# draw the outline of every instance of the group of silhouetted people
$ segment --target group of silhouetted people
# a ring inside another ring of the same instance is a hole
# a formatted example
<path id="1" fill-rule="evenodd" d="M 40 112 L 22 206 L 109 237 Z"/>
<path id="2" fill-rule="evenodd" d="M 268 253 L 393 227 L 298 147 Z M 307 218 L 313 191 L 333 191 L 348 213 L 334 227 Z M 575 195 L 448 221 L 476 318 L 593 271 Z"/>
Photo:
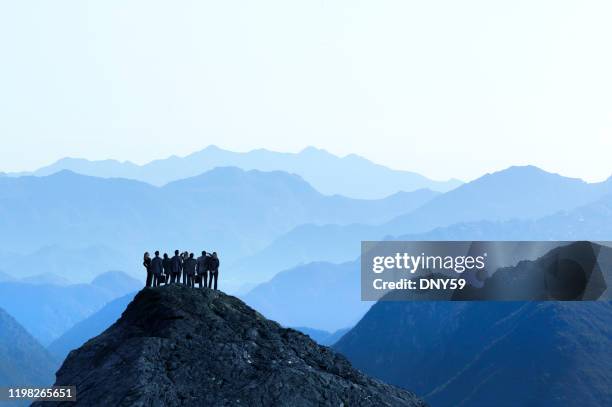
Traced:
<path id="1" fill-rule="evenodd" d="M 195 260 L 194 253 L 183 252 L 179 254 L 179 250 L 175 250 L 175 254 L 171 259 L 165 252 L 162 259 L 159 254 L 159 250 L 155 252 L 155 257 L 151 258 L 148 252 L 144 253 L 143 265 L 147 271 L 146 287 L 157 287 L 164 284 L 182 284 L 193 288 L 197 283 L 200 288 L 205 287 L 217 290 L 217 283 L 220 263 L 216 252 L 210 254 L 202 250 L 202 255 Z"/>

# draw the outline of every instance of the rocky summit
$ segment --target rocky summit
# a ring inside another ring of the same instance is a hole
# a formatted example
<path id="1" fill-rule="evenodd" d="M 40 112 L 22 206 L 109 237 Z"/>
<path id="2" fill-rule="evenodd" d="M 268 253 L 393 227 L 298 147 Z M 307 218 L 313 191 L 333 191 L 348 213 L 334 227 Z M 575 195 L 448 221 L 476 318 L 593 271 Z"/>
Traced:
<path id="1" fill-rule="evenodd" d="M 354 369 L 344 357 L 329 348 L 318 345 L 307 336 L 268 320 L 236 298 L 217 291 L 173 285 L 142 290 L 127 307 L 120 319 L 104 332 L 70 353 L 57 373 L 56 385 L 76 385 L 78 406 L 275 406 L 310 406 L 315 405 L 350 406 L 425 406 L 424 402 L 411 393 L 373 379 Z M 63 404 L 45 402 L 45 406 Z"/>

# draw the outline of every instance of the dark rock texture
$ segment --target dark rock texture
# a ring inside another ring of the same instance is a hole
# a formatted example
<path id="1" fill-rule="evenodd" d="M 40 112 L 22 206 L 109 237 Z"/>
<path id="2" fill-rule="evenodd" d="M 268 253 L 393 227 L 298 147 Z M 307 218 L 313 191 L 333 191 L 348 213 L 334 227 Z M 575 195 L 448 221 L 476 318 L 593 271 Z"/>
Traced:
<path id="1" fill-rule="evenodd" d="M 159 288 L 142 290 L 129 305 L 119 320 L 104 332 L 70 353 L 57 374 L 56 385 L 77 385 L 77 406 L 227 406 L 231 405 L 268 406 L 278 405 L 293 406 L 328 405 L 335 406 L 425 406 L 423 402 L 412 394 L 370 378 L 353 368 L 345 358 L 332 350 L 318 345 L 306 336 L 292 329 L 286 329 L 265 318 L 236 298 L 208 289 L 191 289 L 181 286 L 167 286 Z M 44 403 L 46 407 L 62 403 Z"/>

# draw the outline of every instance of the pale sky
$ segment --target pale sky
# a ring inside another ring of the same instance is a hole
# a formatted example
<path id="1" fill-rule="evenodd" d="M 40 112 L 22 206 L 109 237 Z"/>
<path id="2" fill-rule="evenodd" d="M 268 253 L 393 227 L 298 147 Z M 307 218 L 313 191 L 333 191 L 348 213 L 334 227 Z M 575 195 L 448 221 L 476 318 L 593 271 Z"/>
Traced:
<path id="1" fill-rule="evenodd" d="M 361 1 L 269 0 L 249 1 L 88 1 L 20 1 L 0 0 L 0 171 L 31 170 L 65 156 L 95 159 L 111 158 L 142 163 L 173 154 L 184 155 L 212 144 L 239 152 L 261 147 L 279 151 L 298 151 L 310 144 L 340 155 L 355 153 L 394 168 L 415 171 L 436 179 L 456 177 L 466 180 L 515 164 L 533 164 L 550 171 L 594 181 L 612 176 L 612 4 L 608 1 Z"/>

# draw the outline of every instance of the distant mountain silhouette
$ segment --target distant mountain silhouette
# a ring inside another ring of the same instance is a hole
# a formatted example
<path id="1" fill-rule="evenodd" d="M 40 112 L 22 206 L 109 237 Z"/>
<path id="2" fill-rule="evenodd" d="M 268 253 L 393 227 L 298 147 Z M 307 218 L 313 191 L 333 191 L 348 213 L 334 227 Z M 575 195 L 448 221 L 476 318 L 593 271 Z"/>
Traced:
<path id="1" fill-rule="evenodd" d="M 349 358 L 354 365 L 365 372 L 395 385 L 409 386 L 434 406 L 510 406 L 525 405 L 559 407 L 572 406 L 600 406 L 612 404 L 612 351 L 612 304 L 608 302 L 529 302 L 378 302 L 351 331 L 333 347 Z"/>
<path id="2" fill-rule="evenodd" d="M 312 339 L 321 345 L 327 346 L 331 346 L 337 342 L 343 335 L 350 331 L 350 328 L 346 328 L 337 330 L 332 332 L 305 327 L 295 327 L 293 328 L 307 335 Z"/>
<path id="3" fill-rule="evenodd" d="M 19 254 L 0 252 L 0 261 L 5 270 L 9 270 L 19 278 L 31 282 L 44 281 L 50 283 L 60 282 L 60 278 L 66 283 L 80 283 L 89 282 L 98 275 L 113 269 L 119 269 L 138 273 L 139 269 L 133 270 L 141 263 L 135 258 L 130 259 L 120 250 L 111 248 L 114 242 L 110 241 L 103 245 L 91 245 L 83 247 L 79 242 L 68 240 L 70 236 L 60 235 L 58 240 L 62 239 L 67 246 L 52 244 L 41 247 L 23 246 L 14 250 L 19 250 Z M 52 231 L 42 229 L 39 231 L 48 235 L 47 241 L 52 241 L 53 237 Z M 34 229 L 30 225 L 27 229 Z M 40 213 L 39 216 L 48 216 Z"/>
<path id="4" fill-rule="evenodd" d="M 354 238 L 358 236 L 363 240 L 375 240 L 381 237 L 377 226 L 360 224 L 344 225 L 331 224 L 323 225 L 306 224 L 298 226 L 274 241 L 266 248 L 231 265 L 231 272 L 241 276 L 245 276 L 251 281 L 264 281 L 275 275 L 278 271 L 288 269 L 300 264 L 304 264 L 320 260 L 331 262 L 342 262 L 347 260 L 346 253 L 355 253 L 355 250 L 359 250 L 360 241 Z M 421 190 L 410 193 L 402 193 L 403 196 L 411 196 L 411 199 L 403 199 L 405 212 L 411 211 L 431 200 L 431 191 Z M 394 196 L 388 199 L 396 199 Z"/>
<path id="5" fill-rule="evenodd" d="M 260 312 L 268 318 L 276 320 L 285 326 L 304 326 L 321 330 L 333 331 L 354 325 L 368 309 L 372 304 L 360 300 L 360 272 L 357 262 L 352 262 L 337 264 L 314 262 L 281 272 L 275 276 L 269 281 L 261 284 L 245 295 L 241 296 L 245 302 Z"/>
<path id="6" fill-rule="evenodd" d="M 485 221 L 459 223 L 446 227 L 437 228 L 425 233 L 400 235 L 396 239 L 403 240 L 554 240 L 563 241 L 596 240 L 605 241 L 610 240 L 612 233 L 612 194 L 603 197 L 594 202 L 570 210 L 560 211 L 554 214 L 533 220 Z"/>
<path id="7" fill-rule="evenodd" d="M 512 167 L 492 174 L 488 174 L 434 199 L 411 213 L 395 218 L 386 225 L 385 232 L 394 235 L 427 231 L 437 227 L 463 222 L 485 220 L 536 219 L 559 211 L 568 210 L 593 202 L 612 192 L 612 177 L 605 182 L 595 183 L 587 183 L 579 179 L 569 178 L 546 172 L 534 166 Z"/>
<path id="8" fill-rule="evenodd" d="M 90 284 L 80 284 L 64 286 L 45 284 L 35 284 L 20 282 L 6 282 L 0 283 L 0 306 L 6 310 L 40 342 L 46 346 L 65 332 L 75 324 L 102 308 L 106 303 L 143 285 L 128 277 L 118 278 L 115 272 L 110 277 L 100 277 Z M 118 284 L 105 284 L 104 281 L 114 281 Z M 135 282 L 132 286 L 127 281 Z"/>
<path id="9" fill-rule="evenodd" d="M 91 281 L 91 285 L 103 288 L 117 296 L 119 296 L 137 291 L 139 289 L 143 286 L 143 282 L 135 279 L 123 272 L 119 271 L 110 271 L 99 275 Z"/>
<path id="10" fill-rule="evenodd" d="M 54 273 L 40 273 L 42 274 L 37 274 L 20 279 L 21 282 L 32 284 L 48 284 L 64 286 L 72 283 L 67 279 Z"/>
<path id="11" fill-rule="evenodd" d="M 350 155 L 341 158 L 320 149 L 309 147 L 298 153 L 282 153 L 261 149 L 242 153 L 223 150 L 213 145 L 185 157 L 172 156 L 166 159 L 156 160 L 142 166 L 131 163 L 112 160 L 90 161 L 83 159 L 65 158 L 31 173 L 12 174 L 16 175 L 29 175 L 46 176 L 62 170 L 69 170 L 80 174 L 106 178 L 111 177 L 133 179 L 160 186 L 172 181 L 195 176 L 218 167 L 236 167 L 246 170 L 274 171 L 278 170 L 298 174 L 320 192 L 327 195 L 339 194 L 355 198 L 375 199 L 382 198 L 400 191 L 412 191 L 424 188 L 444 192 L 456 187 L 462 183 L 457 180 L 440 182 L 431 180 L 414 172 L 393 170 L 371 162 L 364 158 L 356 155 Z"/>
<path id="12" fill-rule="evenodd" d="M 354 278 L 356 282 L 359 274 L 359 264 L 355 261 L 342 264 L 335 264 L 320 262 L 288 268 L 269 281 L 256 287 L 244 297 L 247 302 L 271 317 L 285 324 L 331 330 L 341 328 L 342 324 L 334 321 L 335 315 L 329 316 L 322 311 L 319 320 L 309 313 L 312 305 L 315 310 L 323 310 L 317 304 L 335 305 L 334 310 L 345 316 L 348 326 L 352 318 L 356 320 L 363 315 L 365 308 L 360 307 L 357 303 L 360 297 L 359 287 L 350 283 Z M 393 239 L 418 241 L 423 240 L 571 240 L 585 239 L 590 235 L 595 240 L 609 240 L 612 235 L 612 194 L 591 204 L 566 212 L 562 212 L 536 220 L 492 222 L 487 221 L 459 224 L 425 233 L 400 236 Z M 316 234 L 301 242 L 286 246 L 286 251 L 265 251 L 267 257 L 276 259 L 278 263 L 282 257 L 287 265 L 293 260 L 303 261 L 315 252 L 318 258 L 329 256 L 335 261 L 341 260 L 343 256 L 357 258 L 359 251 L 358 242 L 349 243 L 357 238 L 347 234 L 334 245 L 334 237 L 333 230 L 341 229 L 345 231 L 358 228 L 354 226 L 350 228 L 334 227 L 321 228 L 328 232 L 321 235 L 322 240 L 338 250 L 335 254 L 327 250 L 319 251 L 307 242 L 316 242 Z M 294 296 L 290 286 L 301 287 L 301 292 L 317 291 L 317 301 L 314 305 L 301 295 Z M 342 285 L 345 278 L 349 283 Z M 259 264 L 254 262 L 254 269 Z M 290 250 L 295 250 L 294 256 Z"/>
<path id="13" fill-rule="evenodd" d="M 49 352 L 58 360 L 62 361 L 72 349 L 76 349 L 83 345 L 86 341 L 98 335 L 112 325 L 116 320 L 120 318 L 123 311 L 136 295 L 136 291 L 116 299 L 108 303 L 99 310 L 88 317 L 77 323 L 52 342 L 48 347 Z"/>
<path id="14" fill-rule="evenodd" d="M 5 250 L 21 253 L 40 247 L 50 247 L 33 255 L 42 261 L 24 262 L 38 267 L 50 258 L 49 268 L 58 275 L 63 263 L 76 272 L 90 257 L 109 269 L 124 268 L 126 263 L 141 273 L 140 257 L 145 250 L 185 248 L 195 251 L 214 249 L 223 256 L 224 264 L 262 248 L 274 238 L 303 223 L 380 223 L 436 196 L 432 191 L 419 191 L 395 195 L 383 200 L 358 200 L 337 196 L 324 196 L 297 176 L 281 172 L 244 171 L 236 168 L 218 168 L 199 176 L 174 182 L 160 188 L 140 182 L 122 179 L 104 179 L 80 175 L 65 171 L 46 177 L 0 178 L 0 205 L 8 216 L 0 217 L 0 246 Z M 20 256 L 11 256 L 8 272 L 24 263 Z M 109 260 L 124 264 L 109 267 Z M 91 247 L 92 255 L 79 249 Z M 126 260 L 124 253 L 132 253 L 132 260 Z M 81 273 L 93 277 L 84 266 Z M 112 247 L 105 256 L 103 247 Z"/>
<path id="15" fill-rule="evenodd" d="M 302 225 L 275 240 L 260 252 L 243 261 L 238 267 L 246 267 L 250 264 L 252 273 L 258 273 L 267 259 L 280 270 L 315 260 L 337 262 L 349 261 L 358 256 L 361 240 L 377 240 L 402 237 L 406 240 L 522 240 L 542 239 L 546 240 L 609 239 L 612 234 L 612 178 L 605 182 L 589 184 L 577 179 L 567 178 L 545 172 L 535 167 L 512 167 L 506 170 L 487 175 L 434 198 L 417 208 L 382 225 Z"/>
<path id="16" fill-rule="evenodd" d="M 47 386 L 53 384 L 53 374 L 57 363 L 45 349 L 11 316 L 0 307 L 0 387 L 9 386 Z"/>
<path id="17" fill-rule="evenodd" d="M 317 405 L 350 406 L 425 406 L 415 395 L 372 379 L 352 368 L 345 358 L 328 348 L 320 346 L 306 336 L 292 329 L 286 329 L 265 318 L 236 298 L 208 289 L 191 289 L 184 286 L 172 285 L 139 292 L 116 323 L 69 354 L 57 373 L 55 385 L 75 385 L 80 390 L 75 406 L 157 405 L 172 406 L 223 406 L 234 405 L 257 406 L 313 406 Z M 54 406 L 61 404 L 50 402 L 43 405 Z"/>

